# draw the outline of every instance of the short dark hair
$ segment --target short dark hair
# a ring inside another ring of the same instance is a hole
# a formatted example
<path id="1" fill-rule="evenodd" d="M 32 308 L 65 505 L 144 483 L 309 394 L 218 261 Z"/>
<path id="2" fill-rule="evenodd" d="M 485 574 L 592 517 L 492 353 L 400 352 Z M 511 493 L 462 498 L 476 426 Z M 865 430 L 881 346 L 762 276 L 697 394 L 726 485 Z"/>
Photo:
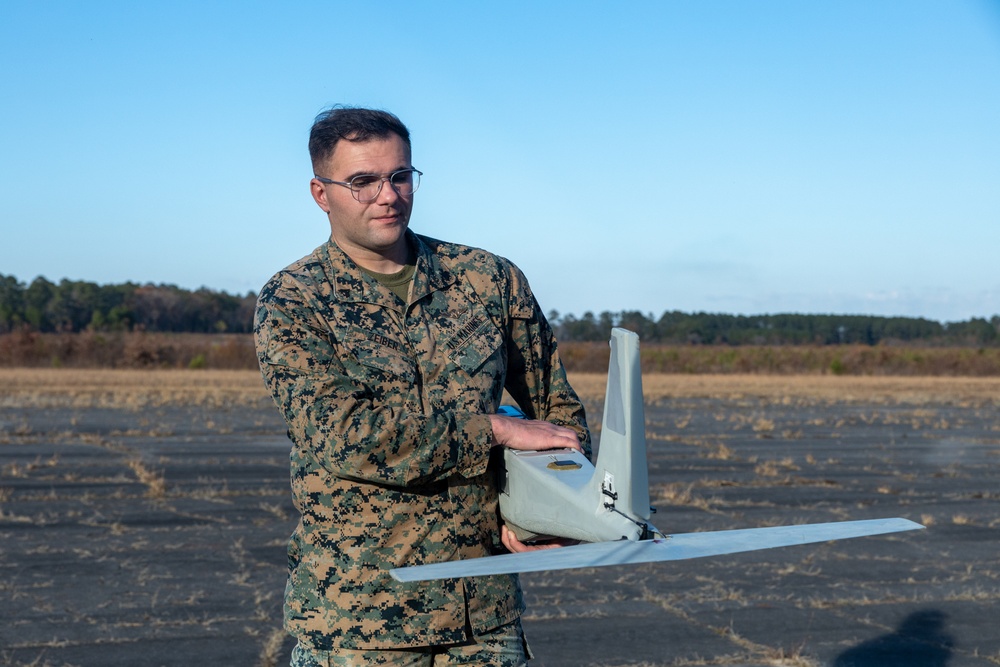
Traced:
<path id="1" fill-rule="evenodd" d="M 310 132 L 309 143 L 310 158 L 315 172 L 329 159 L 340 140 L 362 142 L 374 139 L 383 139 L 392 134 L 398 135 L 410 149 L 410 138 L 408 129 L 396 116 L 386 111 L 373 109 L 336 105 L 320 113 L 315 119 Z"/>

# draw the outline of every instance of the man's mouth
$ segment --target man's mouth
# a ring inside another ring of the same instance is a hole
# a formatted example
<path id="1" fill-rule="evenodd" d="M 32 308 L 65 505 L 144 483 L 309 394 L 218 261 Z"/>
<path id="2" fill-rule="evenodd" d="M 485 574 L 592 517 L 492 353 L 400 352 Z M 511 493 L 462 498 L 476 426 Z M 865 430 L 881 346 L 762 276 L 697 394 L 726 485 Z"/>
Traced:
<path id="1" fill-rule="evenodd" d="M 390 223 L 398 221 L 402 218 L 399 212 L 394 212 L 386 215 L 374 217 L 373 220 L 379 222 L 386 223 Z"/>

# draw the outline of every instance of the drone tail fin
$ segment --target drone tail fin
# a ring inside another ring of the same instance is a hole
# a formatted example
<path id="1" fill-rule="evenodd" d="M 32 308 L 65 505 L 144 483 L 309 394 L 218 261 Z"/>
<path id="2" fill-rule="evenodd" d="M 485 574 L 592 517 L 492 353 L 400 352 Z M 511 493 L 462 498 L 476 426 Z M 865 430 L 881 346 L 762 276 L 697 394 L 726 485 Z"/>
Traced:
<path id="1" fill-rule="evenodd" d="M 603 419 L 595 473 L 591 483 L 593 492 L 599 496 L 604 506 L 638 521 L 648 521 L 650 512 L 645 435 L 645 424 L 638 335 L 622 328 L 613 328 L 610 342 L 611 350 Z"/>

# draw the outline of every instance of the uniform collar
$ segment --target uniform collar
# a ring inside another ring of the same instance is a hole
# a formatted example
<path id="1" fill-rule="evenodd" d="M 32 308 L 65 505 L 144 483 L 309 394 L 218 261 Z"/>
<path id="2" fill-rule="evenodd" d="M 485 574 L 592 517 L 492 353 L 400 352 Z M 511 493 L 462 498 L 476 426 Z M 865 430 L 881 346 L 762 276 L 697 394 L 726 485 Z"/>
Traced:
<path id="1" fill-rule="evenodd" d="M 360 302 L 377 304 L 399 310 L 401 305 L 395 295 L 361 270 L 359 266 L 331 239 L 317 250 L 327 271 L 337 299 L 342 302 Z M 415 303 L 427 295 L 445 288 L 455 282 L 454 275 L 423 238 L 407 229 L 406 234 L 407 241 L 416 252 L 416 265 L 411 292 L 411 303 Z"/>

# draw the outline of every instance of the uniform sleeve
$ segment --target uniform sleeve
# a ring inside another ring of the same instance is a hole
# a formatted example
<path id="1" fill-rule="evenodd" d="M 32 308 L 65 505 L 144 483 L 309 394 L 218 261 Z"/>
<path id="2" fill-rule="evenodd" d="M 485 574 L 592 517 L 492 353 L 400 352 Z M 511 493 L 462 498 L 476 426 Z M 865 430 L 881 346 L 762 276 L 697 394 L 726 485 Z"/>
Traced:
<path id="1" fill-rule="evenodd" d="M 508 339 L 508 370 L 505 389 L 530 418 L 552 422 L 575 430 L 587 456 L 591 457 L 591 443 L 583 404 L 567 380 L 565 369 L 559 356 L 554 335 L 530 289 L 526 277 L 515 267 L 510 264 L 510 293 L 508 306 L 511 319 L 510 332 Z"/>
<path id="2" fill-rule="evenodd" d="M 262 375 L 287 425 L 289 436 L 297 447 L 308 451 L 323 468 L 338 477 L 394 486 L 412 486 L 437 481 L 455 473 L 470 477 L 485 472 L 493 434 L 488 416 L 470 413 L 439 413 L 424 415 L 374 401 L 370 390 L 349 376 L 324 325 L 309 302 L 308 290 L 280 274 L 265 286 L 258 300 L 255 321 L 255 344 Z"/>

